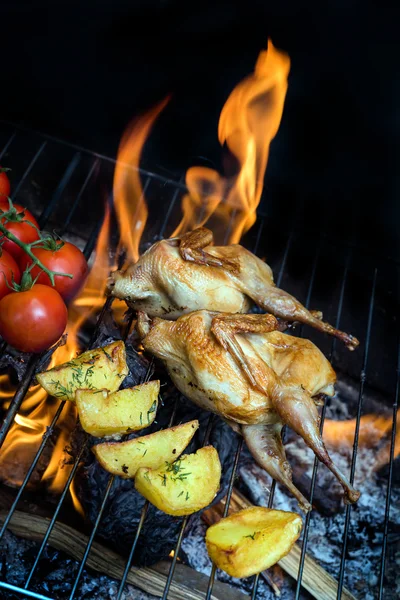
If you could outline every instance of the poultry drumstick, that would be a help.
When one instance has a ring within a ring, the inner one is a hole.
[[[255,460],[273,477],[290,489],[303,509],[310,510],[310,505],[293,483],[281,439],[282,424],[287,424],[304,439],[321,461],[331,470],[344,488],[346,501],[355,502],[360,495],[333,463],[323,443],[319,428],[319,418],[313,397],[321,393],[333,395],[336,376],[329,362],[311,341],[290,336],[277,330],[278,324],[273,315],[232,315],[201,310],[181,317],[175,322],[157,318],[151,319],[143,312],[138,313],[138,329],[144,348],[164,362],[175,385],[184,395],[203,408],[220,415],[242,433]]]
[[[272,271],[268,265],[240,245],[213,246],[213,233],[205,228],[199,228],[180,237],[160,241],[154,244],[141,256],[136,264],[131,265],[124,271],[117,271],[112,274],[108,282],[108,294],[124,300],[135,310],[143,310],[149,315],[174,320],[185,314],[201,309],[230,313],[247,313],[253,301],[265,311],[288,321],[300,321],[335,336],[343,341],[349,349],[353,350],[359,343],[356,338],[322,321],[316,314],[308,310],[292,296],[274,285]]]

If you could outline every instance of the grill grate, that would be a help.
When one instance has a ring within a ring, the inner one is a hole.
[[[59,170],[60,174],[48,203],[43,206],[39,221],[41,228],[46,227],[57,214],[62,200],[67,193],[68,200],[61,203],[70,207],[63,217],[62,234],[74,232],[74,223],[81,222],[81,208],[88,196],[96,194],[95,182],[99,180],[110,198],[113,164],[110,159],[41,135],[0,122],[0,161],[8,153],[13,154],[15,146],[21,141],[23,149],[27,140],[31,158],[20,174],[12,195],[25,200],[28,207],[34,209],[28,183],[38,171],[38,164],[51,153],[55,155],[62,149],[65,160]],[[366,325],[360,320],[356,333],[363,343],[363,353],[358,360],[345,351],[345,358],[341,359],[342,351],[333,340],[324,350],[335,366],[347,361],[352,363],[352,376],[358,370],[359,389],[350,478],[352,483],[356,472],[358,443],[365,389],[368,384],[367,369],[380,352],[379,340],[375,338],[373,328],[376,309],[378,285],[386,286],[395,266],[387,260],[376,258],[374,262],[365,260],[361,277],[370,293],[367,299]],[[345,328],[342,320],[351,321],[351,305],[347,299],[349,278],[356,278],[355,266],[364,261],[365,255],[357,245],[336,240],[336,249],[340,257],[337,267],[339,285],[337,305],[329,304],[330,312],[336,316],[336,328]],[[384,522],[378,525],[383,533],[378,592],[379,599],[384,598],[386,561],[389,525],[397,412],[400,386],[400,346],[393,367],[394,388],[388,392],[393,398],[393,419]],[[152,228],[151,238],[168,235],[184,185],[167,175],[142,171],[143,187],[147,194],[155,183],[162,190],[165,212],[155,232]],[[79,464],[87,442],[83,443],[77,456],[48,528],[23,589],[0,580],[0,588],[37,599],[52,600],[48,597],[28,589]],[[278,273],[277,284],[287,288],[289,262],[297,236],[295,224],[290,231],[284,233],[287,239],[286,245],[282,247],[282,232],[269,243],[276,247],[275,256],[269,261]],[[0,447],[2,446],[32,380],[38,359],[33,357],[27,366],[24,378],[18,387],[0,430]],[[65,404],[63,400],[46,432],[0,531],[1,540],[46,445],[54,431]],[[321,278],[321,263],[325,266],[323,248],[327,241],[322,230],[316,244],[312,243],[313,255],[309,277],[309,282],[305,292],[305,304],[308,308]],[[68,600],[76,597],[81,576],[105,508],[114,478],[111,476]],[[339,571],[337,598],[341,597],[345,579],[348,542],[351,534],[351,507],[347,505]],[[258,254],[265,239],[268,222],[268,209],[259,216],[256,227],[246,236],[245,245]],[[121,599],[137,542],[147,514],[148,502],[143,508],[140,520],[118,591],[117,600]],[[312,512],[305,517],[303,541],[296,593],[296,600],[300,597],[303,571],[309,533],[312,523]],[[174,573],[187,521],[186,517],[182,523],[162,598],[167,599]],[[97,215],[96,219],[89,218],[96,225],[88,230],[84,252],[86,258],[90,260],[102,222],[102,215]],[[228,513],[230,501],[243,443],[240,438],[233,461],[224,514]],[[309,494],[312,502],[319,463],[315,458]],[[108,298],[99,316],[92,340],[94,340],[98,329],[112,301]],[[213,567],[205,598],[211,600],[216,571]],[[256,600],[259,580],[256,575],[250,597]],[[273,506],[276,485],[272,482],[268,505]],[[211,415],[204,441],[206,445],[213,419]],[[323,428],[327,404],[322,408],[321,429]],[[16,148],[15,161],[22,150]],[[321,335],[315,339],[321,348]],[[6,349],[3,343],[0,354]],[[382,281],[377,280],[382,271]],[[312,338],[313,332],[306,332]],[[293,224],[297,223],[295,214]]]

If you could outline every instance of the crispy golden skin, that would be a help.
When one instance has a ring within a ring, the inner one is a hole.
[[[307,309],[294,297],[275,286],[271,269],[268,265],[240,245],[214,246],[212,232],[204,228],[199,228],[184,235],[180,238],[159,241],[149,248],[140,258],[136,264],[130,265],[126,270],[113,272],[108,283],[108,293],[126,301],[129,306],[136,310],[142,310],[152,317],[157,316],[173,320],[185,314],[202,309],[231,313],[247,313],[253,302],[268,312],[289,321],[300,321],[339,338],[351,349],[357,348],[358,340],[349,334],[340,331],[320,319],[321,315]]]
[[[269,474],[290,489],[304,510],[310,510],[310,504],[293,484],[290,466],[287,461],[281,439],[282,424],[286,424],[302,437],[318,457],[338,479],[344,488],[346,502],[355,502],[360,495],[333,463],[324,445],[319,429],[319,416],[313,397],[322,394],[333,395],[336,376],[329,362],[315,345],[308,340],[294,337],[273,329],[275,319],[270,315],[227,315],[202,310],[185,315],[174,322],[156,318],[151,321],[145,314],[139,312],[138,327],[144,348],[164,361],[172,379],[181,392],[204,409],[217,413],[241,431],[254,458]]]

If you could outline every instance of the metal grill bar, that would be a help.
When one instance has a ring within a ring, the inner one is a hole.
[[[21,405],[28,390],[36,369],[39,359],[37,356],[32,356],[29,362],[22,381],[20,383],[8,410],[0,429],[0,450],[4,442],[7,434]]]
[[[77,166],[81,159],[81,153],[76,153],[73,157],[65,171],[65,172],[61,179],[59,184],[56,189],[49,203],[40,216],[38,221],[40,228],[43,228],[49,217],[52,212],[57,205],[63,193],[65,188],[70,180]]]
[[[22,495],[29,480],[36,467],[36,466],[45,447],[54,430],[54,428],[65,404],[64,400],[59,406],[54,416],[50,425],[43,436],[43,439],[32,463],[19,489],[15,499],[9,511],[0,531],[0,540],[1,540],[5,532]]]
[[[147,499],[141,511],[141,516],[138,525],[135,536],[125,567],[118,591],[117,600],[121,600],[123,592],[132,562],[137,543],[146,518],[149,506],[149,502]],[[169,422],[168,427],[172,427],[175,420],[178,403],[176,399],[174,405],[171,417]]]
[[[369,305],[369,309],[367,327],[364,355],[362,369],[360,375],[360,386],[356,422],[350,476],[350,481],[353,485],[355,472],[358,447],[361,414],[362,410],[367,367],[370,344],[375,297],[377,274],[377,268],[374,273]],[[349,533],[349,529],[351,505],[347,505],[346,510],[344,535],[338,585],[338,591],[337,598],[340,600],[344,581],[344,576],[346,555]]]
[[[383,539],[379,583],[379,600],[382,600],[383,596],[385,568],[387,545],[388,528],[389,524],[392,483],[393,473],[394,451],[396,439],[397,421],[398,406],[400,391],[400,340],[398,347],[397,374],[395,397],[393,408],[393,416],[391,436],[389,471],[386,498]]]
[[[16,131],[14,131],[0,153],[0,159],[2,159],[11,144],[15,138],[16,136]]]
[[[229,510],[236,474],[240,456],[243,446],[243,437],[240,437],[238,443],[235,455],[234,462],[232,466],[232,471],[229,483],[223,514],[223,518],[227,517]],[[213,589],[217,567],[213,562],[206,595],[206,600],[210,600]]]
[[[93,162],[92,166],[88,173],[86,178],[72,206],[62,227],[61,231],[61,235],[63,235],[69,226],[72,219],[78,206],[79,206],[81,199],[88,185],[92,178],[94,173],[98,168],[100,163],[99,159],[95,158]]]
[[[24,586],[24,589],[28,589],[30,582],[38,564],[49,537],[56,521],[60,510],[62,505],[69,490],[72,481],[74,477],[85,448],[85,445],[83,445],[78,454],[74,465],[70,473],[54,513],[35,559],[35,560]]]
[[[21,187],[37,161],[48,143],[45,140],[41,145],[28,166],[19,182],[11,195],[11,197],[14,201],[14,199],[18,194],[21,188]]]
[[[383,598],[386,553],[389,524],[397,409],[400,390],[400,345],[399,351],[395,400],[393,406],[393,421],[385,516],[383,526],[383,538],[379,584],[379,600]],[[366,345],[360,379],[359,398],[350,479],[353,483],[356,466],[358,440],[372,323],[377,275],[375,270],[369,308]],[[64,189],[71,179],[80,162],[81,156],[86,150],[69,145],[75,152],[49,202],[43,211],[39,221],[42,227],[61,198]],[[35,560],[25,584],[26,589],[30,584],[79,464],[80,459],[86,447],[85,442],[80,449]],[[65,402],[62,402],[27,473],[0,533],[0,540],[7,527],[29,479],[33,472],[48,439],[52,434]],[[76,593],[82,573],[107,502],[112,483],[113,477],[109,481],[99,512],[77,574],[70,597],[72,599]],[[152,178],[175,186],[167,211],[160,228],[159,238],[163,236],[179,195],[185,186],[174,181],[142,171],[147,177],[144,187],[145,191]],[[63,227],[63,232],[67,229],[86,189],[103,160],[115,162],[99,155],[93,154],[94,159],[83,184],[71,207]],[[10,406],[5,422],[0,430],[0,447],[29,386],[31,376],[24,378]],[[118,600],[121,600],[134,553],[147,514],[148,502],[144,506],[118,592]],[[339,580],[338,598],[343,587],[346,554],[350,524],[350,507],[347,507]],[[174,574],[175,568],[185,529],[187,519],[185,517],[181,526],[163,597],[166,600]],[[305,521],[303,544],[296,591],[296,600],[299,598],[311,517],[309,512]],[[314,260],[307,293],[306,306],[310,303],[319,261],[322,241],[329,240],[325,235],[321,234]],[[351,252],[357,245],[344,243],[350,252],[346,264],[341,286],[336,324],[339,329]],[[242,437],[238,444],[233,464],[224,511],[224,516],[228,513],[231,493],[243,442]],[[18,193],[44,150],[47,142],[43,141],[15,188],[13,198]],[[295,232],[293,227],[288,237],[277,279],[277,286],[281,285]],[[23,594],[28,597],[50,600],[49,597],[2,582],[0,588]],[[89,257],[94,247],[101,227],[101,221],[94,226],[86,244],[85,253]],[[313,499],[319,462],[315,458],[310,488],[310,499]],[[93,339],[110,305],[110,300],[107,300],[98,318]],[[208,586],[206,599],[211,597],[217,569],[213,567]],[[260,220],[256,238],[256,251],[262,236],[264,225],[264,219]],[[0,160],[17,136],[15,130],[0,153]],[[252,600],[256,600],[259,575],[254,580],[251,595]],[[272,481],[268,506],[272,506],[276,481]],[[212,418],[208,422],[205,444],[211,430]],[[321,431],[323,426],[326,408],[325,403],[321,417]],[[33,375],[34,367],[29,363],[26,373]],[[330,355],[331,359],[337,340],[333,340]],[[51,141],[59,143],[61,141],[46,137]],[[6,346],[1,345],[0,354]],[[174,413],[171,420],[170,427],[173,423]]]
[[[306,514],[301,555],[299,566],[298,577],[296,589],[296,595],[295,600],[299,600],[306,553],[309,531],[311,521],[312,511]],[[339,330],[341,319],[344,299],[351,253],[349,253],[347,258],[343,275],[339,298],[335,328]],[[318,468],[320,463],[317,457],[315,456],[311,481],[309,502],[312,504],[316,481]],[[327,401],[325,401],[321,412],[320,430],[322,435],[323,430],[327,405]],[[333,338],[329,355],[329,361],[331,361],[335,348],[337,339]]]
[[[22,589],[14,585],[6,583],[7,582],[0,582],[0,587],[19,594],[24,593],[25,598],[26,597],[33,598],[36,600],[53,600],[51,597],[47,596],[34,592],[26,590],[22,590]]]

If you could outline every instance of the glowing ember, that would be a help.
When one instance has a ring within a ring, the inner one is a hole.
[[[374,470],[378,470],[389,462],[391,441],[390,436],[393,422],[391,417],[380,416],[373,414],[368,414],[361,417],[360,424],[358,446],[360,448],[377,448]],[[335,421],[326,419],[324,425],[323,437],[324,441],[327,445],[336,449],[345,448],[352,448],[354,441],[354,437],[356,425],[356,419],[352,419],[343,421]],[[398,434],[395,441],[394,458],[400,454],[400,437]],[[400,413],[397,418],[397,431],[400,431]]]

